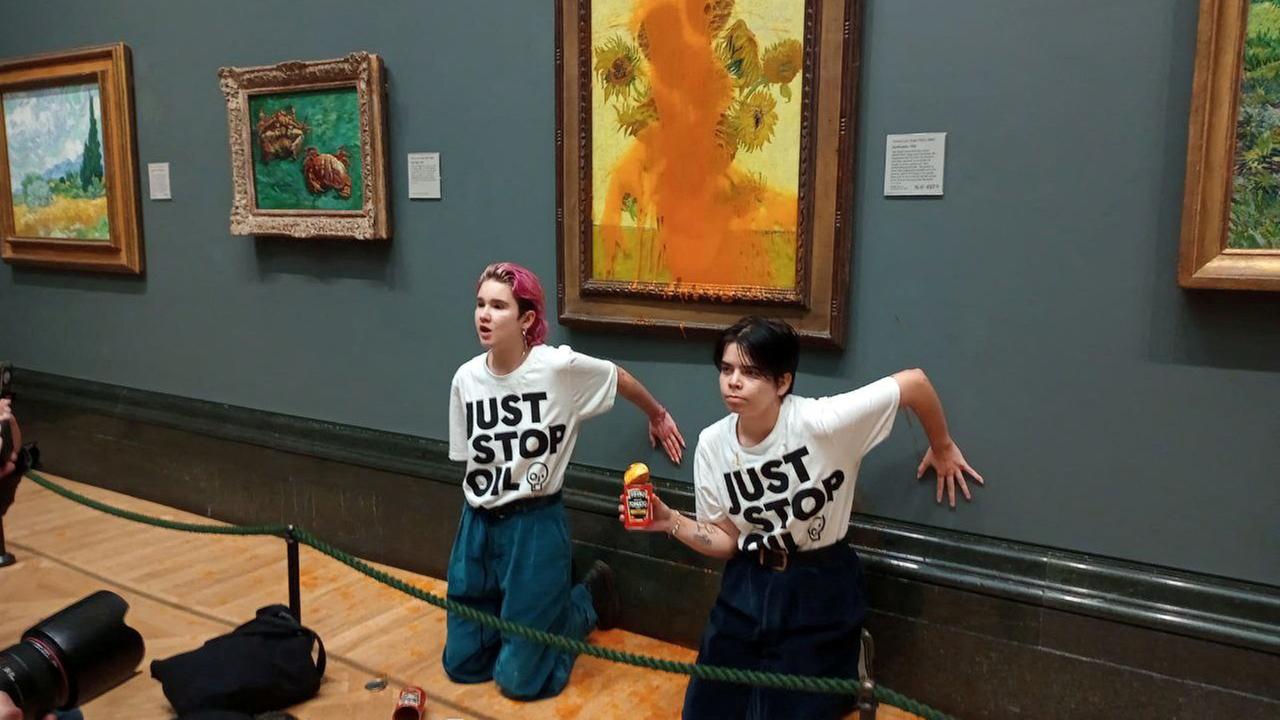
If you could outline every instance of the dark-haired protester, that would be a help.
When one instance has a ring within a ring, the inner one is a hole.
[[[799,355],[797,334],[789,324],[775,320],[747,316],[723,333],[713,349],[721,395],[730,414],[701,432],[695,454],[696,521],[681,516],[655,497],[650,531],[663,531],[704,555],[727,559],[721,589],[702,639],[698,663],[803,675],[857,678],[861,630],[866,608],[861,565],[854,549],[845,543],[859,467],[863,456],[888,435],[899,407],[910,408],[920,419],[931,445],[917,468],[917,479],[932,467],[937,475],[937,502],[946,492],[954,508],[956,486],[970,500],[965,473],[982,483],[952,439],[936,392],[922,370],[905,370],[844,394],[815,399],[792,395]],[[842,717],[854,708],[854,696],[775,690],[694,678],[687,687],[683,715],[686,720],[713,718],[803,718],[811,720]]]

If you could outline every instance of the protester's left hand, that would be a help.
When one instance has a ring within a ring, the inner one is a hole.
[[[956,506],[955,489],[958,484],[965,499],[971,501],[972,497],[964,477],[966,472],[980,484],[984,484],[983,478],[968,464],[958,446],[953,442],[936,450],[932,447],[926,452],[917,470],[917,479],[920,479],[929,468],[933,468],[937,477],[936,502],[941,503],[945,484],[951,508]]]

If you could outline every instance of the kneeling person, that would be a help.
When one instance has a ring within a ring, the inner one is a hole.
[[[844,541],[850,519],[856,478],[863,456],[888,435],[900,404],[919,415],[931,444],[917,470],[917,478],[930,466],[938,473],[937,500],[949,486],[953,506],[956,483],[969,498],[964,472],[981,482],[949,435],[939,399],[922,371],[907,370],[844,394],[814,400],[791,394],[798,362],[798,340],[794,329],[780,321],[748,316],[723,333],[714,349],[721,394],[730,414],[701,432],[695,455],[696,522],[679,515],[655,497],[649,531],[664,531],[702,554],[728,559],[720,591],[701,642],[698,663],[762,671],[856,679],[862,625],[866,610],[861,566],[855,550]],[[684,719],[723,718],[839,718],[853,709],[855,696],[765,689],[692,678],[684,703]]]

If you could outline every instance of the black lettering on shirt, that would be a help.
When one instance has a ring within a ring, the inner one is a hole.
[[[761,468],[761,473],[769,482],[767,486],[768,491],[775,494],[785,492],[789,485],[789,477],[778,469],[782,466],[782,461],[776,459],[764,463]]]
[[[541,412],[540,403],[548,398],[547,392],[536,392],[534,393],[524,393],[521,397],[529,403],[531,419],[532,422],[537,423],[541,422]]]
[[[521,422],[522,414],[519,405],[521,398],[516,395],[508,395],[501,398],[501,403],[503,411],[502,422],[505,426],[512,427],[517,425]]]
[[[474,452],[473,461],[480,464],[487,464],[493,462],[496,456],[493,450],[487,443],[493,438],[489,434],[481,433],[472,438],[472,447]]]

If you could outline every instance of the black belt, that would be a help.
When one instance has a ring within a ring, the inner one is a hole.
[[[489,520],[501,520],[509,517],[556,504],[560,502],[562,498],[560,491],[551,495],[539,496],[518,500],[493,508],[471,506],[471,509],[482,517]]]
[[[822,566],[835,564],[850,552],[850,548],[841,541],[819,549],[790,552],[770,549],[761,547],[755,550],[740,553],[749,561],[774,571],[781,572],[794,565]]]

